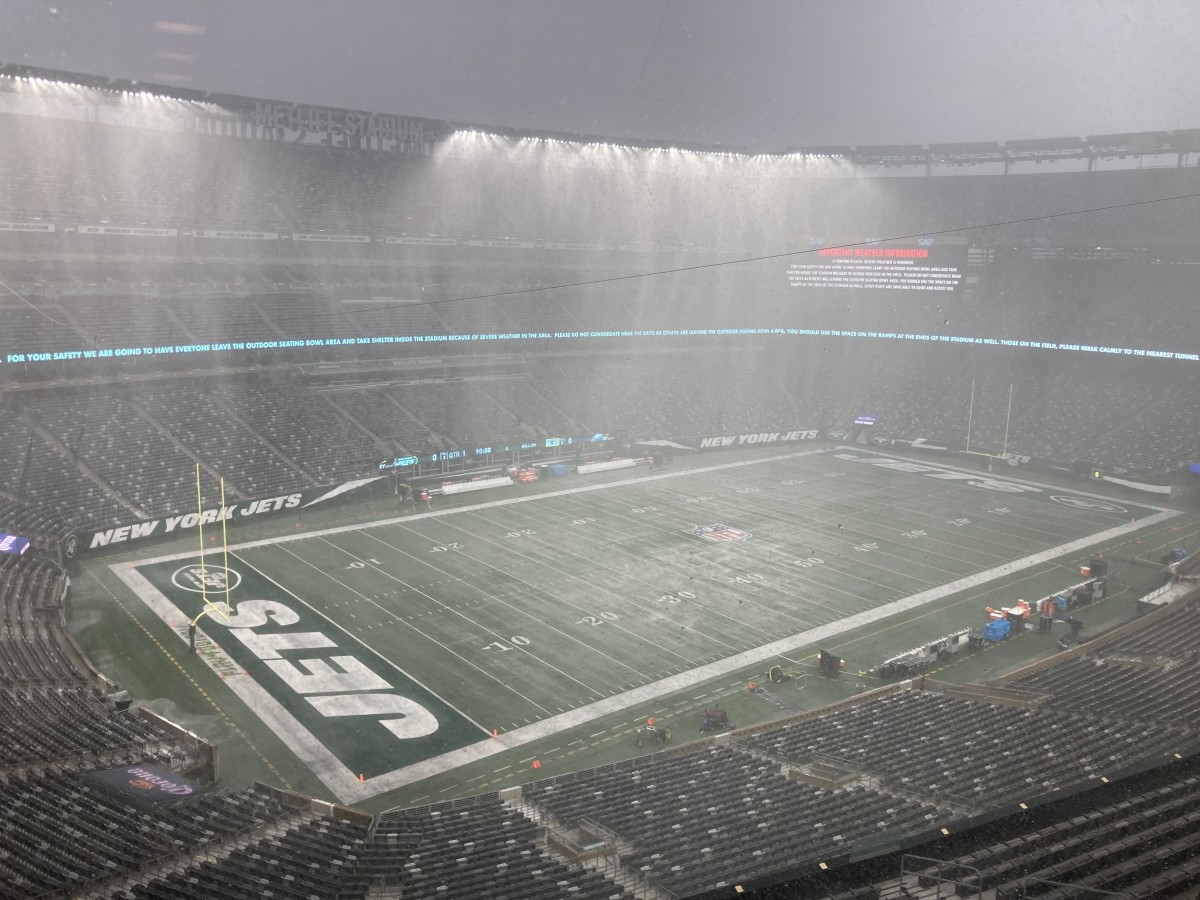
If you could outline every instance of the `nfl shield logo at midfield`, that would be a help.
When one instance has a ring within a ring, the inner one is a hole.
[[[688,529],[688,533],[706,540],[715,542],[744,541],[753,536],[749,533],[723,524],[697,526]]]

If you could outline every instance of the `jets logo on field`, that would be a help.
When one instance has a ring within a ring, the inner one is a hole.
[[[696,526],[688,530],[688,533],[706,540],[716,542],[743,541],[751,538],[753,534],[722,524],[715,524],[711,525]]]
[[[207,566],[202,570],[200,565],[195,564],[180,568],[172,576],[172,582],[180,589],[197,593],[222,593],[236,589],[241,583],[241,574],[232,568],[228,570],[229,580],[228,589],[226,585],[226,569],[221,565]]]
[[[1072,508],[1089,511],[1124,513],[1129,511],[1124,507],[1105,501],[1085,497],[1058,495],[1052,495],[1051,500]]]
[[[826,429],[826,437],[831,440],[844,440],[849,437],[849,433],[846,429],[838,427]]]
[[[870,437],[870,441],[877,446],[889,446],[892,442],[890,435],[882,432],[873,432]]]

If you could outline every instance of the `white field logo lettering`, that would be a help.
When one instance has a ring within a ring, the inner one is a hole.
[[[849,453],[836,453],[835,458],[843,460],[865,463],[874,467],[915,474],[947,481],[960,481],[970,486],[994,491],[1010,493],[1042,493],[1040,488],[1030,485],[984,477],[974,473],[964,472],[890,458],[864,457]]]

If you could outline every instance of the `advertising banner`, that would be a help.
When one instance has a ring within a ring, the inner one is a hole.
[[[80,225],[77,229],[78,234],[128,236],[139,237],[174,237],[178,235],[177,229],[171,228],[110,226],[102,225]]]
[[[156,805],[171,804],[207,793],[209,789],[180,775],[146,762],[133,765],[88,772],[84,777],[104,785],[140,802]]]

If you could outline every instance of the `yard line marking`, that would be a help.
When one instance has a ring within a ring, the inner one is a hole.
[[[471,536],[472,538],[497,547],[506,554],[530,561],[574,581],[581,581],[592,591],[600,590],[614,598],[618,603],[631,604],[642,614],[648,614],[652,620],[660,620],[670,626],[677,626],[694,633],[708,641],[715,639],[692,627],[676,622],[664,614],[625,597],[621,593],[589,580],[585,576],[571,574],[548,563],[534,558],[489,539],[476,532],[446,521],[446,525]],[[687,657],[659,644],[644,635],[636,634],[618,623],[609,622],[613,629],[623,632],[636,640],[651,644],[659,650],[688,662]],[[583,613],[589,607],[582,607],[559,595],[525,581],[513,575],[507,576],[531,588],[553,597]],[[466,553],[462,554],[483,565],[490,565]],[[723,642],[717,641],[729,649],[733,649]],[[485,519],[491,526],[496,524]],[[402,524],[406,530],[413,530]]]
[[[841,594],[852,599],[857,599],[858,595],[842,586],[822,582],[819,578],[802,575],[794,569],[773,561],[761,560],[754,564],[771,572],[781,579],[801,584],[810,594],[818,592]],[[750,604],[765,610],[772,616],[785,616],[793,619],[804,627],[811,627],[814,623],[749,597]],[[635,519],[605,508],[604,514],[619,517],[649,529],[657,528],[664,535],[678,534],[678,529],[655,526],[652,520]],[[760,534],[757,539],[757,545],[773,548],[783,556],[793,555],[790,549],[780,542],[765,538]],[[832,607],[818,601],[811,596],[800,598],[808,606],[822,609],[841,615],[846,607]],[[863,582],[868,581],[851,570],[832,569],[843,582],[853,580]],[[683,505],[667,500],[655,499],[654,503],[683,509]],[[794,595],[788,594],[784,588],[773,587],[776,592],[784,595],[785,599],[792,599]],[[829,556],[831,548],[818,551],[823,556]],[[616,503],[621,501],[604,498],[607,502]],[[733,594],[742,600],[747,600],[745,596]],[[729,513],[728,518],[737,514]],[[711,607],[703,606],[707,611]]]
[[[1110,498],[1102,495],[1072,488],[1065,488],[1031,480],[1004,475],[987,474],[960,466],[939,462],[930,464],[938,468],[954,470],[977,476],[981,478],[991,477],[997,480],[1010,481],[1038,487],[1057,492],[1066,492],[1109,502],[1113,502]],[[839,446],[834,449],[860,453],[866,453],[881,457],[891,458],[892,455],[882,451],[877,451],[861,447]],[[1169,508],[1146,502],[1138,501],[1130,501],[1133,505],[1156,510],[1161,513],[1170,512],[1177,512]]]
[[[704,665],[680,675],[671,686],[666,684],[667,679],[642,685],[647,690],[644,696],[637,696],[639,689],[607,699],[584,705],[570,713],[564,713],[505,735],[505,743],[501,749],[494,746],[502,742],[492,740],[490,731],[485,729],[488,740],[370,779],[362,790],[358,789],[357,775],[353,776],[355,784],[345,791],[334,790],[344,802],[353,799],[363,799],[447,771],[453,767],[484,759],[493,753],[519,746],[529,740],[537,740],[603,715],[645,702],[652,697],[684,690],[691,684],[724,674],[720,668],[737,661],[731,658]],[[777,644],[795,643],[796,647],[812,646],[829,636],[835,636],[851,628],[860,628],[872,621],[937,600],[939,595],[967,590],[966,581],[981,583],[991,578],[1021,576],[1027,573],[1017,571],[1039,565],[1064,552],[1087,549],[1116,533],[1128,542],[1132,533],[1158,526],[1164,521],[1181,513],[1160,507],[1160,515],[1144,517],[1119,528],[1084,536],[1076,541],[1043,551],[996,568],[905,598],[899,598],[874,609],[857,613],[848,619],[783,638]],[[649,477],[645,476],[620,482],[616,482],[485,503],[437,513],[340,527],[321,531],[250,542],[236,547],[281,545],[290,541],[324,534],[363,531],[378,525],[397,523],[411,523],[414,518],[432,518],[446,516],[441,521],[453,527],[448,517],[460,512],[504,506],[520,502],[541,501],[556,495],[617,488],[620,484],[641,483],[668,477],[683,477],[714,469],[735,469],[743,466],[782,460],[797,456],[806,456],[829,451],[819,450],[772,457]],[[144,561],[134,565],[143,565],[147,562],[195,558],[195,551],[163,556],[158,560]],[[1037,524],[1027,533],[1040,534],[1041,516],[1033,516],[1030,520]],[[1052,488],[1084,496],[1090,496],[1084,492],[1066,488]],[[842,448],[857,453],[875,453],[858,447]],[[1137,500],[1138,511],[1156,508]],[[931,609],[916,613],[916,617],[934,615],[936,611]],[[602,493],[597,495],[606,505],[611,502],[611,497]],[[751,661],[741,663],[736,667],[745,668],[755,663]],[[755,648],[758,653],[771,651],[772,647]],[[541,735],[535,733],[538,728],[550,729]],[[284,547],[285,552],[292,556],[297,555]],[[1060,517],[1055,520],[1061,523],[1068,520]],[[1016,483],[1030,483],[1005,478]],[[740,681],[730,687],[739,687]],[[911,606],[899,605],[911,602]],[[954,466],[941,466],[950,469]]]
[[[756,499],[749,515],[766,519],[785,533],[793,529],[796,516],[796,508],[803,505],[799,502],[783,507],[770,504],[764,499]],[[836,592],[852,598],[858,595],[839,586],[824,584],[819,577],[819,572],[803,574],[774,562],[760,564],[770,566],[771,571],[786,573],[787,579],[824,592]],[[856,569],[871,568],[882,574],[893,571],[882,566],[876,566],[862,559],[855,559],[853,568],[846,571],[838,570],[839,580],[869,583],[873,580],[861,576]],[[791,549],[786,543],[763,535],[759,528],[754,528],[759,544],[773,547],[783,556],[790,555]],[[851,513],[844,514],[839,513],[831,518],[819,518],[813,515],[803,516],[807,524],[832,526],[837,520],[851,521],[856,517]],[[655,503],[681,511],[692,511],[686,505],[667,499],[655,499]],[[819,555],[827,557],[832,553],[840,556],[845,547],[834,548],[830,546],[817,549]],[[921,587],[929,587],[941,582],[905,575]],[[806,603],[826,609],[833,609],[810,598],[804,598]],[[881,540],[887,539],[865,532],[854,532],[866,538]],[[918,561],[904,557],[901,561],[925,567]],[[956,573],[929,566],[945,575],[953,577]],[[738,514],[730,512],[725,514],[727,519]],[[806,510],[818,509],[814,506],[802,506]],[[663,533],[669,533],[674,529],[662,528]],[[773,589],[788,596],[780,587]],[[774,608],[767,606],[770,611],[780,614]],[[996,557],[999,562],[1009,557]],[[844,497],[835,502],[844,503]],[[847,547],[854,542],[846,541]]]
[[[502,680],[476,665],[470,660],[447,647],[436,639],[420,630],[409,623],[408,627],[429,641],[440,646],[449,653],[457,657],[469,666],[484,674],[533,705],[548,713],[548,710],[517,691]],[[274,580],[240,556],[235,557],[277,587],[329,621],[333,621],[313,607],[297,595]],[[357,593],[354,589],[342,583],[336,578],[285,547],[278,548],[353,593]],[[391,660],[386,661],[391,665],[444,702],[446,701],[433,691],[407,673]],[[491,731],[464,713],[456,707],[448,703],[446,704],[490,736]],[[359,642],[381,658],[386,660],[384,656],[361,641]],[[377,607],[387,614],[398,618],[386,608],[375,603]]]
[[[1069,521],[1064,515],[1037,515],[1039,511],[1047,513],[1051,505],[1043,503],[1031,506],[1028,511],[1030,521],[1037,522],[1040,527],[1033,529],[1027,525],[1023,531],[1011,533],[1014,540],[1036,540],[1040,543],[1060,539],[1063,522]],[[916,482],[907,485],[900,479],[889,484],[889,492],[907,496],[908,500],[900,500],[899,504],[906,504],[911,500],[929,500],[931,484],[925,484],[919,493],[911,489]],[[924,508],[911,510],[911,517],[940,519],[945,518]],[[986,527],[985,522],[995,520],[983,518],[984,514],[975,515],[974,528],[994,534],[999,533]],[[1050,487],[1006,475],[992,476],[1011,483]],[[944,540],[942,541],[973,557],[978,551],[976,547],[969,545],[959,545]],[[894,453],[879,453],[861,448],[850,448],[838,447],[839,450],[851,450],[855,453],[872,453],[885,456],[898,456]],[[1014,555],[1023,552],[1029,548],[1006,543],[1004,547]],[[1162,512],[1162,508],[1138,500],[1129,502],[1143,509],[1155,509]],[[864,481],[848,471],[844,481],[870,484],[869,478]],[[940,501],[949,495],[946,487],[940,491],[935,488],[932,497]],[[830,499],[818,490],[809,493],[818,499],[825,500]],[[981,473],[971,470],[960,470],[974,477],[988,477]],[[987,501],[979,502],[985,495],[975,493],[975,505],[984,505]],[[957,467],[936,463],[934,467],[953,469]],[[941,553],[942,558],[953,559],[947,553]],[[1070,490],[1075,493],[1074,489],[1051,488],[1055,490]],[[880,509],[880,516],[887,516],[886,512]],[[993,538],[991,543],[1002,543]],[[865,472],[870,470],[865,467],[860,470]],[[839,493],[836,499],[843,499]],[[1118,517],[1105,517],[1114,520]],[[1030,537],[1031,530],[1034,537]]]
[[[593,738],[597,737],[606,733],[608,729],[605,729],[601,731],[590,735],[589,738]]]
[[[641,578],[630,572],[625,572],[608,565],[596,559],[570,549],[561,544],[534,538],[534,543],[557,550],[561,554],[586,561],[590,564],[613,573],[616,577],[638,583],[653,593],[670,593],[670,589],[663,588]],[[696,605],[710,615],[736,623],[740,627],[756,632],[764,636],[769,637],[776,633],[765,628],[761,628],[723,612],[714,604],[708,604],[693,600]],[[734,596],[743,601],[765,609],[772,615],[794,620],[801,627],[811,627],[812,623],[788,612],[767,606],[757,602],[752,598],[744,597],[733,592],[722,592],[729,596]],[[677,571],[684,567],[659,558],[660,566],[669,567]],[[678,529],[659,528],[660,532],[678,535]],[[604,531],[620,532],[602,525],[597,525],[595,530]],[[537,516],[529,516],[517,510],[517,514],[535,521],[541,521]],[[628,521],[638,521],[631,517],[621,516]],[[650,523],[638,522],[639,525],[646,525]],[[483,516],[484,521],[491,521]],[[614,551],[613,556],[620,555]],[[680,576],[686,578],[681,571]]]
[[[1166,510],[1153,516],[1087,536],[957,580],[776,641],[648,684],[628,692],[588,704],[500,735],[498,739],[492,739],[421,762],[368,780],[373,794],[396,789],[428,775],[429,771],[442,771],[479,758],[479,753],[498,753],[553,736],[563,731],[636,706],[643,706],[654,700],[718,677],[722,677],[800,648],[818,644],[844,633],[901,613],[921,607],[953,594],[1081,550],[1098,543],[1108,542],[1136,530],[1158,524],[1183,513],[1173,510]],[[542,755],[562,748],[556,747]]]
[[[548,661],[529,651],[524,646],[513,646],[526,655],[591,692],[595,692],[597,689],[574,677]],[[449,611],[499,640],[506,640],[505,636],[459,612],[436,598],[422,591],[421,593],[440,607]],[[328,545],[358,561],[366,561],[351,552],[321,537],[322,542]],[[399,584],[407,586],[403,580],[381,568],[373,567],[379,572]],[[544,713],[549,711],[535,703]],[[370,536],[373,540],[387,544],[377,538]]]
[[[351,525],[335,526],[302,534],[284,535],[229,545],[230,551],[281,544],[337,534],[364,530],[433,518],[447,517],[463,513],[539,500],[555,496],[563,496],[619,488],[625,486],[743,467],[833,452],[837,447],[825,447],[799,452],[701,467],[681,471],[648,475],[530,495],[483,502],[445,510],[417,513]],[[134,565],[145,565],[197,557],[196,551],[192,550],[136,561]],[[205,548],[205,555],[222,553],[222,547]],[[858,449],[843,447],[839,449]]]
[[[430,562],[400,548],[371,534],[362,535],[380,543],[410,559],[444,573],[472,590],[482,593],[488,599],[496,600],[515,613],[534,621],[539,627],[549,629],[564,638],[601,655],[610,661],[638,675],[645,675],[635,668],[588,644],[583,640],[539,618],[530,612],[504,600],[498,595],[487,591],[482,587],[470,583],[463,578],[456,576]],[[392,577],[382,566],[368,565],[388,577]],[[500,635],[479,624],[479,627],[500,638]],[[480,562],[490,570],[496,568]],[[323,542],[336,546],[323,538]],[[466,554],[460,554],[467,558],[474,559]],[[521,648],[532,655],[530,651]]]

